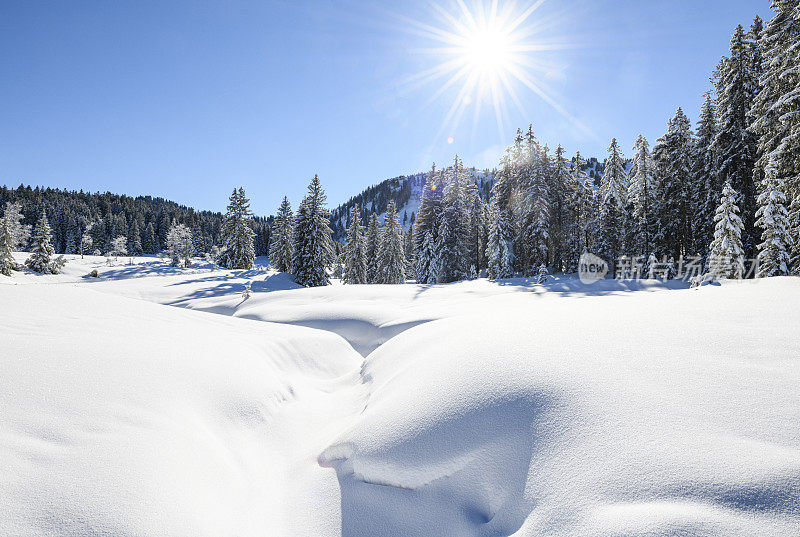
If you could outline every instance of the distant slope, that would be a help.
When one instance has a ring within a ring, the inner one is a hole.
[[[351,208],[355,205],[361,207],[362,222],[366,222],[368,215],[373,212],[378,213],[381,222],[389,201],[394,200],[398,208],[398,214],[404,231],[408,228],[420,205],[420,199],[426,178],[427,172],[421,172],[407,176],[401,176],[385,180],[375,185],[370,186],[344,203],[333,209],[331,216],[331,223],[334,239],[340,241],[344,241],[346,234],[347,218]],[[489,200],[490,193],[497,170],[479,170],[473,167],[466,170],[467,174],[474,180],[478,187],[481,196],[485,201]],[[598,183],[602,176],[603,166],[596,158],[589,158],[584,169],[588,175]]]

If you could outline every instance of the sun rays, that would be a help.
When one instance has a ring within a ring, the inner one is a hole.
[[[554,93],[546,86],[546,77],[555,70],[552,62],[544,57],[546,52],[570,47],[567,43],[552,39],[552,17],[539,16],[544,0],[524,2],[489,0],[452,0],[446,5],[434,0],[429,4],[433,15],[429,23],[401,17],[421,43],[412,51],[430,57],[433,65],[406,78],[400,86],[408,92],[423,88],[434,89],[424,106],[443,98],[453,99],[434,138],[438,140],[450,137],[457,130],[471,109],[473,135],[484,109],[492,109],[500,138],[503,142],[509,135],[509,108],[511,104],[529,121],[523,104],[529,92],[553,108],[565,119],[581,130],[588,130],[567,112]]]

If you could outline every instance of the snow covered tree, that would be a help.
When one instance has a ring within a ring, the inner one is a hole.
[[[693,216],[693,251],[706,257],[708,245],[713,241],[714,228],[714,217],[717,205],[721,195],[722,188],[714,146],[717,132],[716,109],[711,94],[706,92],[697,127],[697,134],[694,146],[693,187],[692,197],[696,203]]]
[[[567,270],[564,257],[568,249],[568,240],[567,227],[570,219],[568,198],[570,193],[568,185],[570,178],[569,162],[565,157],[565,150],[559,144],[556,149],[551,172],[549,176],[550,214],[549,223],[550,227],[548,233],[550,240],[550,244],[548,248],[555,272]]]
[[[128,236],[128,244],[127,248],[130,255],[135,256],[141,256],[143,252],[143,249],[141,241],[139,224],[137,220],[133,220]]]
[[[427,174],[420,201],[420,208],[417,214],[415,223],[416,277],[418,283],[428,284],[436,283],[439,263],[437,251],[435,247],[440,217],[441,193],[441,175],[433,164],[431,171]]]
[[[347,229],[347,243],[344,250],[344,270],[342,280],[344,284],[367,284],[366,243],[363,227],[360,224],[360,211],[358,206],[354,205],[351,209],[350,224]]]
[[[5,209],[3,219],[8,227],[11,235],[12,245],[12,250],[24,250],[31,234],[31,226],[23,224],[23,217],[20,204],[16,202],[7,202]]]
[[[567,196],[566,201],[568,209],[567,213],[568,219],[565,225],[565,270],[572,272],[577,271],[579,258],[582,253],[591,249],[593,244],[592,235],[593,223],[595,218],[594,203],[594,194],[591,181],[584,169],[586,163],[579,152],[577,152],[567,181]]]
[[[598,236],[596,244],[597,255],[608,262],[609,267],[613,267],[617,259],[623,252],[622,238],[624,234],[625,209],[627,192],[627,175],[624,168],[625,161],[615,137],[608,148],[609,157],[605,160],[603,181],[600,191],[600,200],[598,226]]]
[[[33,232],[31,254],[25,262],[26,266],[35,272],[57,274],[66,262],[62,256],[56,259],[51,259],[55,255],[55,251],[51,243],[51,231],[46,214],[43,210],[42,214]]]
[[[530,125],[523,141],[517,179],[521,193],[520,202],[521,227],[516,243],[516,249],[519,267],[525,276],[531,276],[537,273],[539,264],[547,261],[549,252],[550,204],[549,176],[550,160],[546,147],[541,148],[535,138]]]
[[[110,244],[110,248],[107,254],[108,261],[110,265],[112,258],[115,262],[119,256],[127,255],[127,244],[128,240],[124,235],[120,235],[113,239]]]
[[[759,251],[758,256],[759,268],[757,276],[762,277],[789,275],[789,249],[791,245],[791,239],[789,233],[789,226],[788,213],[786,205],[785,182],[778,174],[777,165],[769,164],[761,186],[761,193],[758,198],[758,205],[756,225],[763,230],[762,237],[763,242],[758,245]]]
[[[308,193],[301,203],[296,219],[293,269],[296,282],[307,287],[325,286],[330,284],[327,272],[328,267],[332,264],[334,257],[334,247],[329,224],[329,212],[326,205],[327,197],[316,174],[308,187]]]
[[[652,155],[649,149],[649,144],[644,136],[639,135],[634,146],[634,154],[630,171],[631,180],[628,190],[628,197],[632,210],[630,223],[632,243],[628,245],[628,251],[635,255],[646,255],[652,251],[655,232],[655,204],[656,186]]]
[[[507,209],[501,209],[494,205],[492,208],[492,222],[491,222],[487,248],[488,268],[488,276],[492,279],[498,279],[509,278],[513,276],[509,245],[512,229]]]
[[[186,225],[178,223],[173,223],[167,235],[167,253],[171,260],[171,265],[175,267],[181,266],[186,267],[191,267],[191,258],[195,250],[191,231]]]
[[[656,224],[657,232],[654,242],[656,250],[676,258],[688,253],[691,246],[691,220],[692,209],[690,201],[692,174],[693,136],[689,119],[679,107],[675,115],[668,122],[668,132],[658,140],[653,152],[658,185],[657,192]]]
[[[233,190],[223,222],[221,233],[224,249],[220,257],[219,264],[227,269],[252,269],[254,265],[255,255],[253,239],[255,234],[249,225],[252,215],[249,206],[249,201],[242,186]]]
[[[759,80],[759,91],[754,100],[751,112],[752,121],[750,130],[758,136],[758,168],[765,170],[769,163],[775,166],[778,179],[784,181],[789,209],[789,228],[792,245],[790,251],[790,269],[795,273],[800,273],[800,157],[797,148],[800,144],[800,46],[800,3],[796,0],[773,0],[772,7],[775,14],[762,31],[759,42],[760,51],[763,57],[763,71]]]
[[[754,225],[756,193],[753,179],[756,145],[756,137],[748,130],[750,122],[749,117],[758,83],[753,72],[753,61],[745,32],[742,26],[738,25],[731,40],[730,47],[730,56],[723,58],[715,74],[719,123],[714,148],[719,158],[719,172],[721,177],[730,182],[732,187],[738,194],[737,205],[741,208],[744,227],[743,242],[746,255],[755,254],[757,238]]]
[[[284,196],[273,224],[273,229],[272,233],[269,253],[272,265],[277,271],[291,273],[294,253],[294,217],[288,197]]]
[[[6,276],[10,276],[12,270],[17,270],[17,264],[12,255],[13,245],[13,239],[10,228],[5,219],[0,218],[0,273]]]
[[[378,255],[382,237],[382,232],[379,220],[377,214],[373,212],[370,215],[365,238],[366,244],[365,254],[366,260],[366,267],[367,283],[379,283],[379,272]]]
[[[725,183],[722,194],[721,202],[716,211],[715,220],[715,235],[709,249],[709,270],[714,277],[721,278],[742,278],[744,270],[744,252],[742,242],[743,223],[739,215],[739,209],[736,203],[737,194],[729,182]]]
[[[394,200],[390,200],[384,220],[384,231],[378,254],[378,282],[386,284],[400,284],[405,283],[405,268],[406,262],[404,252],[403,237],[397,214],[396,206]]]
[[[438,277],[437,282],[446,283],[464,279],[468,276],[468,234],[467,225],[468,214],[464,188],[465,178],[463,167],[460,161],[456,155],[452,170],[447,176],[441,206],[441,220],[439,224],[436,244],[439,256]]]
[[[537,276],[537,283],[540,284],[546,283],[548,281],[549,273],[547,267],[543,264],[541,264],[538,269]]]

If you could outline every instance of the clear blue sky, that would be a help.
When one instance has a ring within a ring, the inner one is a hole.
[[[443,122],[461,86],[456,83],[431,101],[445,79],[417,86],[407,81],[442,62],[443,55],[429,50],[441,45],[420,34],[416,21],[444,28],[448,26],[429,1],[129,1],[67,1],[3,0],[0,11],[0,185],[27,184],[161,196],[202,209],[223,210],[232,187],[243,184],[257,214],[272,214],[284,193],[296,204],[313,174],[318,172],[333,206],[381,179],[428,169],[431,162],[446,163],[458,152],[469,166],[491,167],[517,127],[532,122],[541,141],[602,158],[611,137],[616,136],[628,153],[638,132],[653,140],[664,132],[666,120],[682,105],[694,121],[711,71],[727,48],[732,29],[740,22],[748,26],[755,14],[769,19],[768,0],[547,0],[522,25],[536,43],[568,45],[529,56],[539,67],[531,75],[575,121],[570,121],[521,83],[515,86],[522,109],[509,103],[505,132],[499,133],[494,108],[485,104],[477,116],[469,106],[459,124]],[[438,0],[448,13],[459,13],[453,0]],[[517,0],[518,10],[534,1]]]

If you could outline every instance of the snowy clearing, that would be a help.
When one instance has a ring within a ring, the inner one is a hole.
[[[348,286],[298,290],[289,276],[265,271],[213,271],[206,265],[177,270],[149,257],[106,267],[104,258],[71,258],[63,275],[0,277],[0,329],[4,351],[0,364],[0,535],[353,536],[793,536],[800,534],[800,299],[800,278],[787,277],[687,289],[684,283],[602,281],[589,286],[565,277],[538,286],[526,280],[460,282],[452,285]],[[252,297],[242,298],[245,282],[252,282]],[[99,278],[84,277],[95,268]]]

